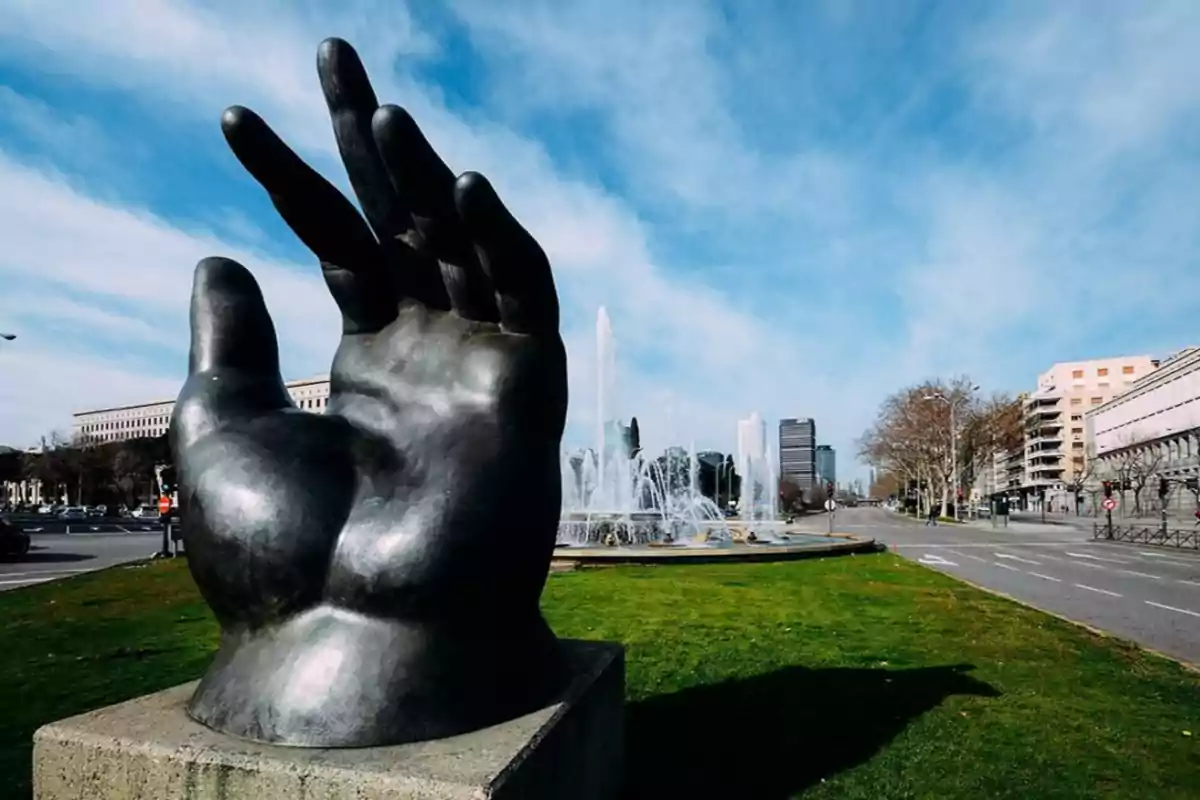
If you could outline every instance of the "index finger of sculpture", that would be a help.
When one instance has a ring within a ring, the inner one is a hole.
[[[395,105],[384,105],[377,110],[372,121],[373,134],[385,167],[397,194],[403,198],[419,231],[423,247],[442,264],[442,276],[454,310],[467,319],[492,322],[500,321],[492,284],[483,271],[471,240],[464,228],[454,201],[455,176],[433,148],[407,111]]]
[[[371,129],[372,117],[378,107],[378,102],[365,70],[355,50],[346,42],[336,37],[322,41],[318,51],[318,73],[340,153],[350,181],[367,220],[380,240],[409,236],[413,229],[413,220],[407,208],[393,187],[384,168]]]
[[[400,266],[409,295],[430,309],[448,309],[452,306],[435,259],[414,256],[420,239],[404,197],[397,193],[382,162],[372,131],[372,117],[378,107],[378,101],[362,63],[352,46],[337,37],[323,41],[318,50],[318,73],[341,157],[352,187],[386,257]]]
[[[190,313],[191,343],[189,358],[189,374],[172,419],[173,435],[177,446],[185,447],[232,417],[257,414],[286,407],[291,403],[280,375],[278,345],[275,330],[257,283],[245,267],[226,258],[206,258],[195,269]]]
[[[540,335],[558,334],[559,305],[550,264],[542,248],[511,214],[498,197],[487,179],[478,173],[467,172],[458,179],[455,186],[456,205],[465,228],[474,242],[481,263],[495,289],[502,327],[510,332]]]
[[[385,265],[382,251],[368,227],[352,204],[333,186],[308,165],[281,140],[257,114],[240,106],[232,106],[222,116],[223,133],[235,156],[268,193],[274,206],[288,225],[321,262],[326,282],[343,315],[346,333],[377,331],[394,319],[403,284]]]

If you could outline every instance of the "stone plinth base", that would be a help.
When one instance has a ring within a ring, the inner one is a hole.
[[[401,798],[482,800],[489,798],[604,800],[616,796],[622,775],[624,662],[620,644],[565,640],[574,677],[559,703],[509,722],[469,734],[433,741],[388,747],[352,749],[300,749],[257,744],[214,732],[187,718],[184,707],[197,684],[186,684],[44,726],[34,734],[33,792],[36,800],[285,800],[394,800]]]

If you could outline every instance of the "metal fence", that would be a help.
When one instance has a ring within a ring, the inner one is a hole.
[[[1170,529],[1159,526],[1153,527],[1138,525],[1110,525],[1097,523],[1093,527],[1093,538],[1114,541],[1120,541],[1186,549],[1200,550],[1200,528],[1184,529]]]

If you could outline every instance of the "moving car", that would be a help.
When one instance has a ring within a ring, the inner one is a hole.
[[[79,506],[70,506],[63,509],[59,514],[59,518],[65,520],[83,520],[87,518],[87,511],[85,507]]]
[[[30,548],[30,537],[6,518],[0,518],[0,560],[15,560],[21,558],[27,554]]]

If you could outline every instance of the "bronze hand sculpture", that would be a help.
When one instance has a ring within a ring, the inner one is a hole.
[[[378,104],[361,63],[350,45],[332,38],[319,47],[318,70],[344,164],[364,214],[299,158],[252,111],[233,106],[222,117],[223,132],[236,157],[267,191],[279,214],[316,256],[345,325],[331,368],[331,393],[324,416],[297,410],[281,381],[276,335],[257,284],[245,268],[227,259],[207,258],[196,269],[192,302],[190,370],[171,424],[189,569],[222,628],[220,649],[189,704],[190,716],[215,730],[268,743],[321,747],[386,745],[463,733],[518,716],[551,702],[565,681],[558,642],[540,615],[539,602],[556,536],[561,490],[559,451],[567,404],[566,363],[552,272],[543,250],[503,206],[484,177],[469,172],[456,179],[403,109]]]

